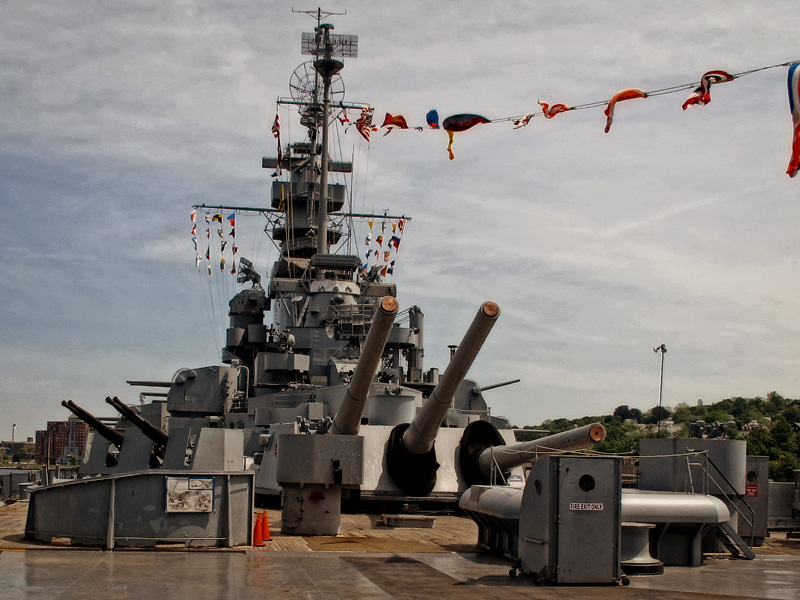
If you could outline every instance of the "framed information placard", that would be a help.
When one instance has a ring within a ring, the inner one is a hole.
[[[166,513],[209,513],[213,511],[214,497],[214,477],[165,477]]]

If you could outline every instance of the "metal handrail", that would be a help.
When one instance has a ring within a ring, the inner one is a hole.
[[[492,461],[492,465],[490,477],[490,485],[496,485],[496,474],[499,473],[504,485],[508,485],[508,482],[504,476],[495,458],[493,450],[495,446],[491,446],[492,450],[490,453]]]
[[[727,503],[741,516],[750,528],[750,546],[752,547],[754,543],[754,528],[755,512],[749,505],[745,499],[734,487],[724,474],[708,455],[708,450],[697,451],[705,457],[706,464],[710,464],[723,480],[751,514],[751,521],[732,501]],[[687,466],[694,464],[700,467],[705,474],[706,481],[710,480],[723,496],[727,497],[729,495],[710,474],[707,468],[699,463],[690,463],[687,456]],[[687,448],[688,452],[696,452],[694,450]],[[691,470],[689,467],[690,477],[691,479]]]

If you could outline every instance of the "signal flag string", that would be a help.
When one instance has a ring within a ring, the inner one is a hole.
[[[621,90],[608,100],[596,101],[570,106],[563,104],[550,104],[539,101],[540,111],[520,115],[490,119],[474,114],[458,114],[447,117],[442,123],[441,128],[448,132],[449,142],[447,149],[450,160],[455,159],[453,149],[453,133],[465,131],[479,124],[510,122],[514,125],[513,129],[519,129],[528,125],[531,119],[542,116],[550,120],[559,113],[605,107],[606,122],[605,133],[609,132],[613,120],[615,105],[619,102],[639,98],[645,98],[694,90],[682,106],[683,110],[693,105],[703,106],[711,102],[710,89],[712,85],[728,82],[755,73],[779,67],[789,67],[789,101],[794,125],[792,155],[786,173],[793,178],[800,169],[800,67],[800,61],[795,60],[756,68],[732,74],[719,70],[708,71],[702,76],[700,81],[672,86],[649,91],[633,88]],[[385,137],[395,129],[422,131],[439,130],[438,114],[436,110],[430,110],[426,116],[427,127],[417,126],[409,126],[405,117],[388,113],[381,128],[370,126],[372,131],[386,127]],[[364,109],[371,116],[375,109]],[[369,143],[369,135],[362,132],[365,138]]]

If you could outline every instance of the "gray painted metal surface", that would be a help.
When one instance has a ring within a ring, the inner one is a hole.
[[[787,531],[800,531],[800,511],[793,510],[793,505],[797,500],[798,491],[795,483],[791,482],[774,482],[770,481],[768,485],[769,489],[768,508],[768,527],[770,530]]]
[[[697,524],[716,524],[730,520],[730,513],[725,504],[719,499],[710,495],[685,493],[681,492],[664,492],[649,490],[623,489],[622,514],[623,521],[646,523]]]
[[[712,439],[647,438],[640,441],[640,452],[639,485],[641,489],[719,494],[745,494],[746,459],[746,442],[741,440]],[[708,457],[724,476],[720,476],[714,467],[706,464],[703,453],[707,453]],[[706,473],[713,477],[715,482],[709,481]]]
[[[164,542],[182,543],[188,546],[237,546],[251,544],[253,497],[252,472],[191,473],[184,471],[149,471],[137,473],[102,476],[31,489],[25,538],[49,542],[54,538],[67,538],[75,545],[101,545],[109,549],[116,547],[151,547]]]
[[[27,484],[36,480],[36,473],[28,470],[14,469],[0,469],[0,500],[5,500],[14,497],[18,498],[22,496]]]
[[[751,545],[760,546],[768,535],[769,497],[770,488],[769,483],[769,457],[747,456],[747,471],[745,477],[745,491],[743,499],[736,498],[732,501],[739,511],[737,532],[748,542],[752,541]]]
[[[519,570],[550,582],[561,584],[596,584],[617,582],[621,575],[619,559],[620,538],[621,472],[621,458],[554,457],[536,463],[531,472],[523,495],[519,523]]]

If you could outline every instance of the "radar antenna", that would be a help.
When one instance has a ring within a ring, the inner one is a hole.
[[[292,8],[292,13],[305,14],[317,20],[318,26],[321,22],[322,18],[326,18],[330,16],[347,16],[347,11],[340,13],[324,11],[319,7],[316,11],[312,10],[296,10]]]

